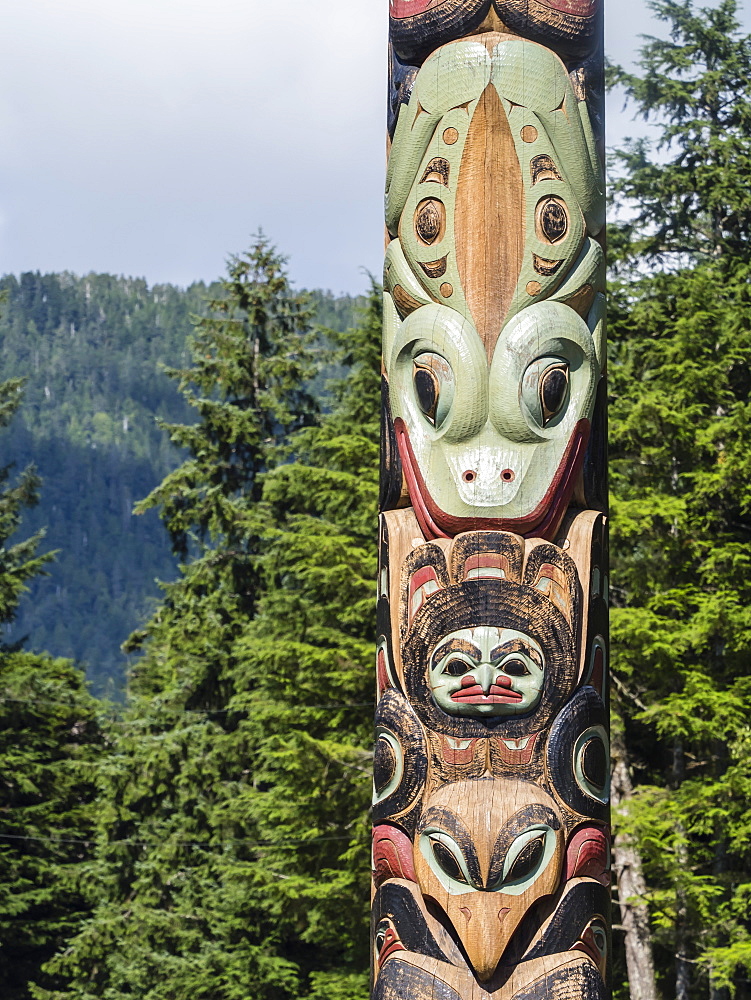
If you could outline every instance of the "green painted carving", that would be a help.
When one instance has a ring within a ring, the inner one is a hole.
[[[409,104],[401,108],[387,174],[386,221],[390,233],[398,239],[404,256],[392,274],[387,265],[386,286],[390,291],[398,282],[404,285],[403,263],[433,301],[444,302],[446,285],[451,285],[450,306],[467,319],[472,319],[462,286],[454,220],[457,194],[470,125],[486,86],[495,87],[508,123],[521,170],[525,197],[524,252],[516,287],[505,317],[498,316],[498,329],[519,311],[549,297],[566,298],[588,283],[598,292],[603,288],[603,257],[585,237],[598,235],[604,221],[604,185],[585,102],[578,101],[562,61],[548,49],[522,39],[488,35],[490,53],[483,42],[473,39],[445,45],[430,57],[419,72]],[[430,213],[433,228],[428,239],[421,237],[419,210],[428,200],[443,207],[441,223]],[[562,262],[545,273],[535,266],[535,259]],[[438,159],[448,179],[427,168]],[[497,164],[497,185],[504,185],[503,163]],[[554,169],[534,169],[541,159],[550,161]],[[445,260],[444,270],[430,266]],[[489,183],[493,183],[493,167],[489,168]],[[395,246],[390,252],[394,259],[399,255]]]
[[[534,639],[518,631],[490,626],[480,626],[453,632],[444,637],[432,653],[429,670],[432,695],[436,704],[448,714],[479,717],[525,714],[536,707],[541,697],[545,668],[543,651]]]
[[[511,520],[526,518],[541,505],[581,421],[591,418],[600,371],[601,336],[598,332],[598,351],[590,327],[571,307],[550,300],[533,305],[513,317],[500,335],[490,365],[483,345],[471,321],[445,305],[429,304],[414,311],[396,330],[386,359],[392,415],[403,420],[417,465],[432,501],[449,516],[463,518],[481,517]],[[440,423],[425,410],[415,379],[417,358],[430,352],[443,360],[441,368],[433,366],[439,400],[444,391],[451,392],[451,404],[443,409]],[[556,412],[544,415],[540,396],[545,374],[553,366],[564,372],[567,384]],[[602,304],[599,298],[590,312],[596,311],[595,330],[602,330]]]

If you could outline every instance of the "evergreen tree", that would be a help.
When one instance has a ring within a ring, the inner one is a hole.
[[[7,295],[0,319],[0,379],[25,376],[24,404],[6,433],[7,447],[22,466],[33,461],[46,485],[38,505],[25,511],[22,530],[30,536],[44,525],[49,546],[60,551],[46,574],[32,578],[13,621],[5,626],[7,639],[28,635],[28,648],[49,650],[85,664],[93,690],[123,693],[127,662],[120,645],[155,607],[159,591],[155,581],[175,579],[177,563],[155,508],[140,517],[133,516],[134,501],[149,494],[184,457],[159,427],[155,418],[171,423],[193,421],[196,414],[164,372],[164,366],[186,367],[192,314],[206,314],[207,296],[219,293],[219,287],[197,282],[185,288],[104,274],[28,273],[0,278],[0,287]],[[308,294],[318,323],[341,330],[351,327],[358,297],[315,291]],[[315,397],[324,396],[326,380],[340,370],[322,368],[309,388]]]
[[[642,54],[642,75],[617,73],[642,116],[658,120],[661,137],[656,156],[643,141],[618,157],[623,172],[614,187],[632,209],[631,219],[613,232],[619,281],[611,289],[611,468],[614,547],[612,623],[616,709],[624,719],[627,751],[635,767],[636,793],[620,818],[620,834],[631,834],[640,851],[648,886],[659,979],[665,994],[679,998],[745,996],[751,961],[751,925],[746,914],[751,881],[749,715],[751,707],[751,588],[749,581],[751,450],[748,358],[751,354],[751,300],[749,289],[751,202],[743,179],[751,153],[750,38],[740,33],[735,0],[724,0],[715,7],[695,8],[691,1],[654,0],[652,10],[671,27],[669,41],[648,39]]]
[[[351,396],[336,421],[331,415],[328,448],[312,428],[314,406],[304,386],[312,371],[308,305],[289,288],[280,259],[261,238],[247,256],[232,259],[224,297],[213,302],[213,315],[198,324],[193,367],[175,373],[200,418],[195,426],[169,425],[171,437],[190,452],[186,460],[141,506],[160,505],[176,548],[185,560],[180,580],[165,587],[164,603],[133,643],[144,647],[100,802],[97,882],[102,898],[90,923],[50,966],[67,987],[49,997],[82,1000],[119,997],[274,1000],[302,995],[349,997],[362,987],[367,935],[366,820],[370,727],[365,703],[370,685],[373,553],[375,472],[370,469],[370,485],[358,483],[358,473],[377,456],[372,427],[363,429],[370,450],[356,452],[342,430],[355,413]],[[293,493],[306,512],[327,506],[336,486],[352,488],[337,510],[350,510],[351,527],[335,528],[329,512],[316,537],[302,530],[303,515],[291,511]],[[319,486],[298,459],[306,448],[328,461]],[[300,612],[323,584],[329,605],[308,624]],[[280,560],[294,568],[299,594],[287,596],[291,578]],[[325,782],[325,771],[338,765],[345,777]],[[308,568],[283,544],[286,531]],[[291,448],[299,462],[279,466]],[[353,577],[340,593],[344,567]],[[318,802],[311,776],[328,801]],[[342,597],[352,598],[350,610],[342,615]],[[352,913],[363,929],[353,936]],[[369,545],[356,549],[366,531]]]
[[[81,925],[88,912],[84,889],[93,826],[94,766],[102,741],[97,718],[100,707],[86,692],[83,674],[70,661],[24,652],[20,644],[0,644],[0,767],[3,777],[0,787],[0,994],[8,1000],[28,1000],[37,984],[52,986],[56,979],[44,972],[44,964]],[[13,542],[24,508],[37,503],[39,480],[33,468],[26,468],[12,484],[10,464],[0,471],[0,622],[12,623],[20,596],[53,556],[36,554],[43,533]],[[22,379],[13,379],[0,384],[0,426],[7,426],[21,402]]]
[[[751,38],[740,31],[737,0],[722,0],[715,6],[697,8],[692,0],[651,0],[648,5],[656,17],[669,26],[669,39],[648,38],[640,53],[640,73],[628,73],[617,67],[611,70],[611,84],[621,84],[639,117],[656,125],[660,136],[655,144],[647,140],[630,141],[615,154],[614,194],[629,216],[628,224],[614,228],[614,249],[622,252],[625,246],[630,260],[655,260],[672,265],[703,259],[721,261],[728,266],[747,261],[751,252],[751,191],[746,179],[751,168],[751,104],[748,82],[751,77]]]
[[[348,373],[332,387],[334,407],[319,425],[296,434],[290,444],[297,459],[265,476],[263,497],[270,523],[264,560],[264,591],[257,616],[240,640],[246,680],[234,704],[249,709],[247,728],[258,759],[257,786],[234,805],[239,816],[246,810],[268,847],[257,870],[256,892],[262,892],[278,915],[281,952],[294,957],[302,988],[291,995],[326,1000],[362,1000],[367,995],[371,776],[375,627],[373,584],[377,571],[377,505],[379,473],[381,290],[374,284],[357,326],[343,334],[328,333],[338,349],[334,358]]]
[[[25,376],[24,403],[6,433],[7,449],[23,465],[33,461],[45,483],[39,504],[23,513],[23,532],[32,535],[44,525],[49,546],[60,551],[46,574],[31,579],[14,621],[4,627],[7,640],[28,635],[28,646],[85,662],[95,690],[123,690],[127,660],[119,647],[138,623],[143,621],[158,592],[154,578],[171,579],[176,574],[175,561],[155,510],[143,518],[132,517],[133,501],[147,494],[179,460],[179,454],[156,425],[155,416],[173,420],[186,419],[190,411],[173,384],[159,369],[159,363],[185,364],[191,313],[202,309],[207,290],[202,283],[183,289],[112,276],[26,273],[17,278],[6,276],[0,283],[7,296],[0,320],[0,379]]]

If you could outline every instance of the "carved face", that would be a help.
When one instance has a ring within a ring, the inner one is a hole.
[[[423,894],[433,899],[445,912],[454,927],[479,978],[485,982],[493,974],[510,939],[531,904],[558,888],[564,845],[561,821],[553,799],[530,783],[485,779],[443,785],[431,798],[419,824],[415,844],[415,870]]]
[[[511,319],[497,343],[490,365],[474,325],[446,306],[425,305],[407,317],[395,337],[390,366],[391,405],[401,459],[415,508],[429,534],[454,534],[467,528],[499,526],[522,533],[537,529],[551,511],[563,514],[584,456],[599,369],[590,332],[584,320],[568,307],[557,302],[542,302]]]
[[[535,640],[522,632],[490,626],[480,626],[452,632],[438,643],[430,658],[430,686],[435,703],[448,714],[481,717],[523,714],[535,708],[541,697],[545,667],[543,650]]]
[[[540,46],[497,34],[445,46],[428,59],[417,76],[409,106],[401,109],[389,166],[386,221],[393,237],[386,254],[384,352],[398,449],[415,511],[428,537],[451,536],[468,529],[497,528],[551,539],[570,500],[584,458],[603,359],[603,253],[591,237],[602,227],[602,189],[591,133],[562,62]],[[547,79],[558,103],[553,109],[536,84]],[[486,155],[504,166],[490,178],[484,167]],[[488,134],[496,145],[485,150]]]
[[[571,622],[576,620],[579,586],[575,567],[569,556],[553,544],[536,542],[524,558],[524,542],[506,533],[471,532],[458,537],[449,547],[433,543],[413,548],[403,563],[400,610],[401,648],[404,689],[420,721],[433,732],[464,741],[496,732],[505,740],[519,741],[548,727],[572,689],[578,668]]]

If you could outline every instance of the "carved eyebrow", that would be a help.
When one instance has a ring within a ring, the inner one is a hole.
[[[419,829],[421,833],[432,828],[448,834],[456,842],[464,857],[473,885],[477,888],[484,886],[479,862],[474,842],[461,819],[451,810],[442,806],[434,806],[429,808],[421,819]]]
[[[458,638],[454,638],[447,641],[437,648],[432,655],[431,659],[436,663],[451,652],[461,652],[465,653],[476,660],[482,660],[482,653],[480,649],[472,643],[466,640]]]
[[[491,652],[490,657],[492,662],[514,652],[522,652],[535,662],[541,669],[545,666],[538,650],[519,639],[515,639],[494,648]]]

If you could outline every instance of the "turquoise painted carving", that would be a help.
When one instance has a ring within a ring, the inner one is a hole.
[[[395,249],[386,256],[386,288],[407,280],[399,265],[405,260],[415,280],[434,301],[442,301],[441,285],[448,281],[454,288],[450,306],[471,320],[470,310],[463,292],[454,234],[456,201],[466,143],[480,99],[490,85],[497,93],[513,140],[524,189],[524,258],[507,314],[498,318],[497,336],[503,322],[532,302],[526,286],[532,280],[542,286],[533,301],[554,296],[574,267],[591,272],[593,264],[581,253],[586,235],[597,236],[604,223],[604,186],[585,102],[578,101],[563,63],[554,54],[533,42],[496,34],[487,36],[490,52],[482,41],[466,40],[444,46],[428,59],[418,74],[409,104],[400,110],[387,176],[386,222],[389,232],[400,241],[403,257]],[[426,239],[420,226],[419,207],[429,201],[441,219],[435,237]],[[534,268],[535,254],[540,259],[562,262],[547,275]],[[494,184],[493,167],[498,171],[497,185],[503,186],[505,163],[489,164],[487,182]],[[445,270],[433,278],[424,266],[445,260]],[[436,158],[447,164],[441,177],[427,168]],[[546,171],[534,168],[542,156],[552,165]],[[590,272],[580,282],[594,280]],[[518,224],[516,219],[510,219],[509,228]],[[603,258],[597,254],[600,273]]]
[[[518,631],[490,626],[480,626],[450,633],[439,642],[430,659],[430,683],[433,699],[440,708],[452,715],[488,716],[521,715],[532,711],[540,701],[545,669],[543,650],[534,639]]]

